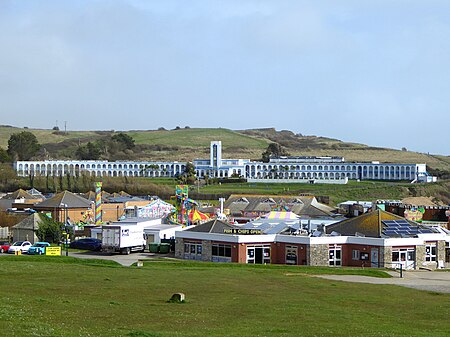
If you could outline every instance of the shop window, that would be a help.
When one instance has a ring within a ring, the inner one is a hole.
[[[297,265],[297,256],[298,248],[295,246],[286,246],[286,250],[285,263],[288,264]]]
[[[212,261],[215,262],[231,262],[231,245],[221,244],[212,244]]]
[[[184,246],[184,259],[193,260],[202,260],[202,244],[200,243],[196,243],[186,242]]]

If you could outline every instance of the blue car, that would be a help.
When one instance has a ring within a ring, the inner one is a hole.
[[[83,250],[100,251],[102,246],[102,241],[98,239],[92,238],[82,238],[71,242],[69,247],[71,248]]]
[[[46,242],[37,242],[29,248],[28,253],[30,255],[44,255],[47,247],[50,247],[50,243]]]

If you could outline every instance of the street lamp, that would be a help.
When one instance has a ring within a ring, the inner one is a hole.
[[[68,216],[68,205],[61,202],[60,207],[63,207],[64,217],[64,221],[63,223],[64,227],[63,227],[64,229],[63,233],[62,233],[64,237],[66,256],[68,256],[68,241],[69,235]]]

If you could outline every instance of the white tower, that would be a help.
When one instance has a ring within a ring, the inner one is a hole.
[[[215,169],[220,168],[222,160],[222,152],[221,141],[212,141],[210,145],[210,163],[211,167]]]

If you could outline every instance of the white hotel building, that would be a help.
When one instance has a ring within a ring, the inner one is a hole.
[[[407,180],[417,182],[432,182],[437,180],[426,172],[426,164],[401,164],[372,162],[368,163],[345,162],[344,157],[285,157],[273,158],[267,163],[245,159],[222,159],[222,148],[221,141],[212,141],[210,147],[210,159],[194,159],[193,163],[198,177],[204,177],[225,178],[235,176],[243,177],[250,182],[291,182],[344,184],[351,180]],[[105,176],[154,177],[175,177],[184,172],[186,162],[117,161],[113,162],[97,160],[46,160],[44,161],[17,161],[14,166],[19,176],[52,176],[77,175],[83,172],[92,176],[100,177]]]

